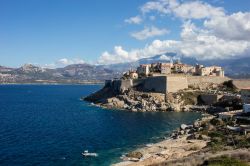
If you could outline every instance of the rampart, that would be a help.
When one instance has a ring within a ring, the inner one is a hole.
[[[187,78],[186,76],[182,77],[184,76],[167,76],[167,87],[166,92],[177,92],[179,90],[188,88],[188,83]]]
[[[197,85],[201,83],[212,83],[219,84],[229,80],[231,79],[227,77],[213,76],[187,76],[188,85]]]
[[[174,75],[168,75],[166,76],[154,76],[140,79],[136,79],[116,80],[106,81],[106,86],[111,86],[114,91],[118,93],[118,92],[122,92],[134,87],[139,86],[140,86],[140,90],[147,92],[156,92],[165,94],[169,92],[176,92],[179,90],[183,89],[188,88],[188,85],[198,85],[202,83],[214,83],[219,84],[225,82],[223,81],[231,80],[227,77],[223,77],[211,76],[210,77],[206,76],[186,76],[180,75],[182,76]],[[249,79],[249,83],[250,85],[250,81]]]

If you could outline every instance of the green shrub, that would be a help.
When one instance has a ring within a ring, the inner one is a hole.
[[[207,160],[209,161],[205,161],[207,162],[206,165],[211,166],[248,166],[248,164],[242,161],[234,159],[235,158],[231,158],[223,156],[221,157],[214,158]]]
[[[216,126],[220,126],[224,124],[224,121],[220,119],[216,118],[214,118],[210,120],[210,122],[211,124]]]

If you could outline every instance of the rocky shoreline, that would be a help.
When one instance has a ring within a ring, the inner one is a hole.
[[[199,135],[195,132],[203,130],[202,129],[201,124],[202,123],[207,120],[212,118],[212,116],[209,116],[209,117],[198,119],[191,125],[182,124],[178,129],[174,130],[166,140],[161,141],[157,143],[151,144],[146,145],[146,147],[141,148],[127,154],[121,157],[123,161],[119,163],[113,164],[113,166],[142,165],[148,165],[153,164],[160,163],[166,160],[181,158],[198,151],[206,146],[208,141],[209,141],[209,137]]]
[[[239,92],[232,84],[230,81],[222,84],[207,84],[203,87],[191,87],[177,92],[164,94],[160,93],[146,92],[141,91],[138,89],[131,89],[124,91],[118,93],[108,86],[105,86],[100,90],[84,98],[83,99],[105,108],[132,111],[136,112],[157,111],[196,111],[201,112],[204,117],[195,121],[193,124],[188,125],[182,124],[179,129],[173,131],[169,138],[160,142],[154,144],[150,144],[143,148],[138,149],[121,157],[124,161],[113,165],[118,166],[124,166],[165,165],[191,165],[201,165],[217,157],[220,160],[224,160],[223,156],[229,157],[233,156],[240,161],[250,163],[250,134],[244,135],[235,132],[231,133],[227,128],[228,125],[237,126],[235,120],[231,119],[224,121],[221,119],[216,117],[218,113],[238,110],[242,110],[242,102],[239,96]],[[242,154],[244,160],[236,154]],[[227,137],[229,134],[232,139]]]
[[[150,144],[145,147],[138,149],[123,156],[121,158],[123,161],[112,165],[115,166],[130,166],[161,165],[184,165],[188,166],[203,165],[207,162],[215,158],[227,157],[232,158],[232,157],[244,163],[250,163],[250,135],[247,136],[247,140],[249,141],[249,146],[243,146],[236,147],[229,144],[222,148],[215,151],[212,145],[218,138],[208,134],[218,131],[221,126],[215,123],[225,123],[212,115],[206,115],[197,120],[191,125],[182,124],[179,129],[175,130],[168,139],[162,141],[154,144]]]

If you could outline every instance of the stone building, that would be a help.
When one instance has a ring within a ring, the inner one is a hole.
[[[204,76],[217,76],[224,77],[224,69],[223,71],[222,67],[216,66],[205,67],[202,65],[198,65],[198,63],[195,67],[195,75]]]
[[[161,74],[171,74],[171,69],[173,65],[172,63],[160,63],[160,70]]]
[[[245,88],[241,90],[241,97],[244,104],[243,107],[243,111],[246,112],[250,112],[250,86],[249,88]]]
[[[146,76],[146,77],[150,75],[148,74],[154,75],[161,74],[165,75],[182,73],[184,74],[200,76],[213,76],[224,77],[224,71],[222,67],[217,66],[213,66],[205,67],[202,65],[198,65],[198,64],[195,66],[190,65],[181,63],[180,61],[176,61],[175,63],[169,62],[171,63],[159,63],[145,64],[141,65],[137,68],[137,72],[139,76],[143,77]]]
[[[148,76],[150,72],[150,70],[151,64],[144,64],[140,65],[137,69],[137,72],[139,76]]]

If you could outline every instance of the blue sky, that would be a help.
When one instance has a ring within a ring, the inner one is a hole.
[[[216,14],[212,16],[204,16],[204,18],[197,18],[192,16],[188,18],[179,15],[175,10],[165,13],[157,8],[151,8],[154,3],[161,3],[165,0],[153,0],[150,9],[146,12],[142,12],[142,7],[150,1],[144,0],[51,0],[0,0],[0,65],[16,67],[26,63],[30,63],[37,64],[42,66],[46,65],[52,67],[85,61],[89,63],[117,63],[125,61],[133,61],[139,58],[152,56],[155,53],[159,53],[169,51],[179,51],[187,56],[197,56],[203,58],[209,58],[206,54],[207,50],[203,51],[191,51],[187,48],[181,48],[175,44],[169,45],[169,41],[180,42],[190,48],[191,42],[187,43],[186,37],[181,36],[185,26],[194,30],[198,37],[205,30],[210,31],[205,33],[210,37],[214,36],[218,38],[219,44],[225,44],[234,42],[231,52],[226,51],[222,52],[215,52],[213,58],[221,58],[218,54],[225,54],[224,58],[229,58],[240,55],[245,56],[249,49],[249,38],[242,39],[243,34],[235,34],[224,39],[219,33],[222,27],[210,23],[209,26],[204,27],[205,21],[218,21]],[[240,17],[248,20],[250,9],[250,0],[228,0],[224,1],[220,0],[212,0],[210,1],[199,1],[198,5],[211,6],[215,9],[218,7],[222,7],[224,11],[223,20],[228,18],[235,13],[242,12],[244,16]],[[136,23],[127,21],[132,17],[140,17],[140,21]],[[177,5],[181,6],[194,1],[179,1]],[[238,44],[246,46],[240,50],[232,49]],[[205,45],[198,45],[197,50]],[[244,27],[247,33],[247,35],[249,31]],[[224,40],[222,43],[220,39]]]

